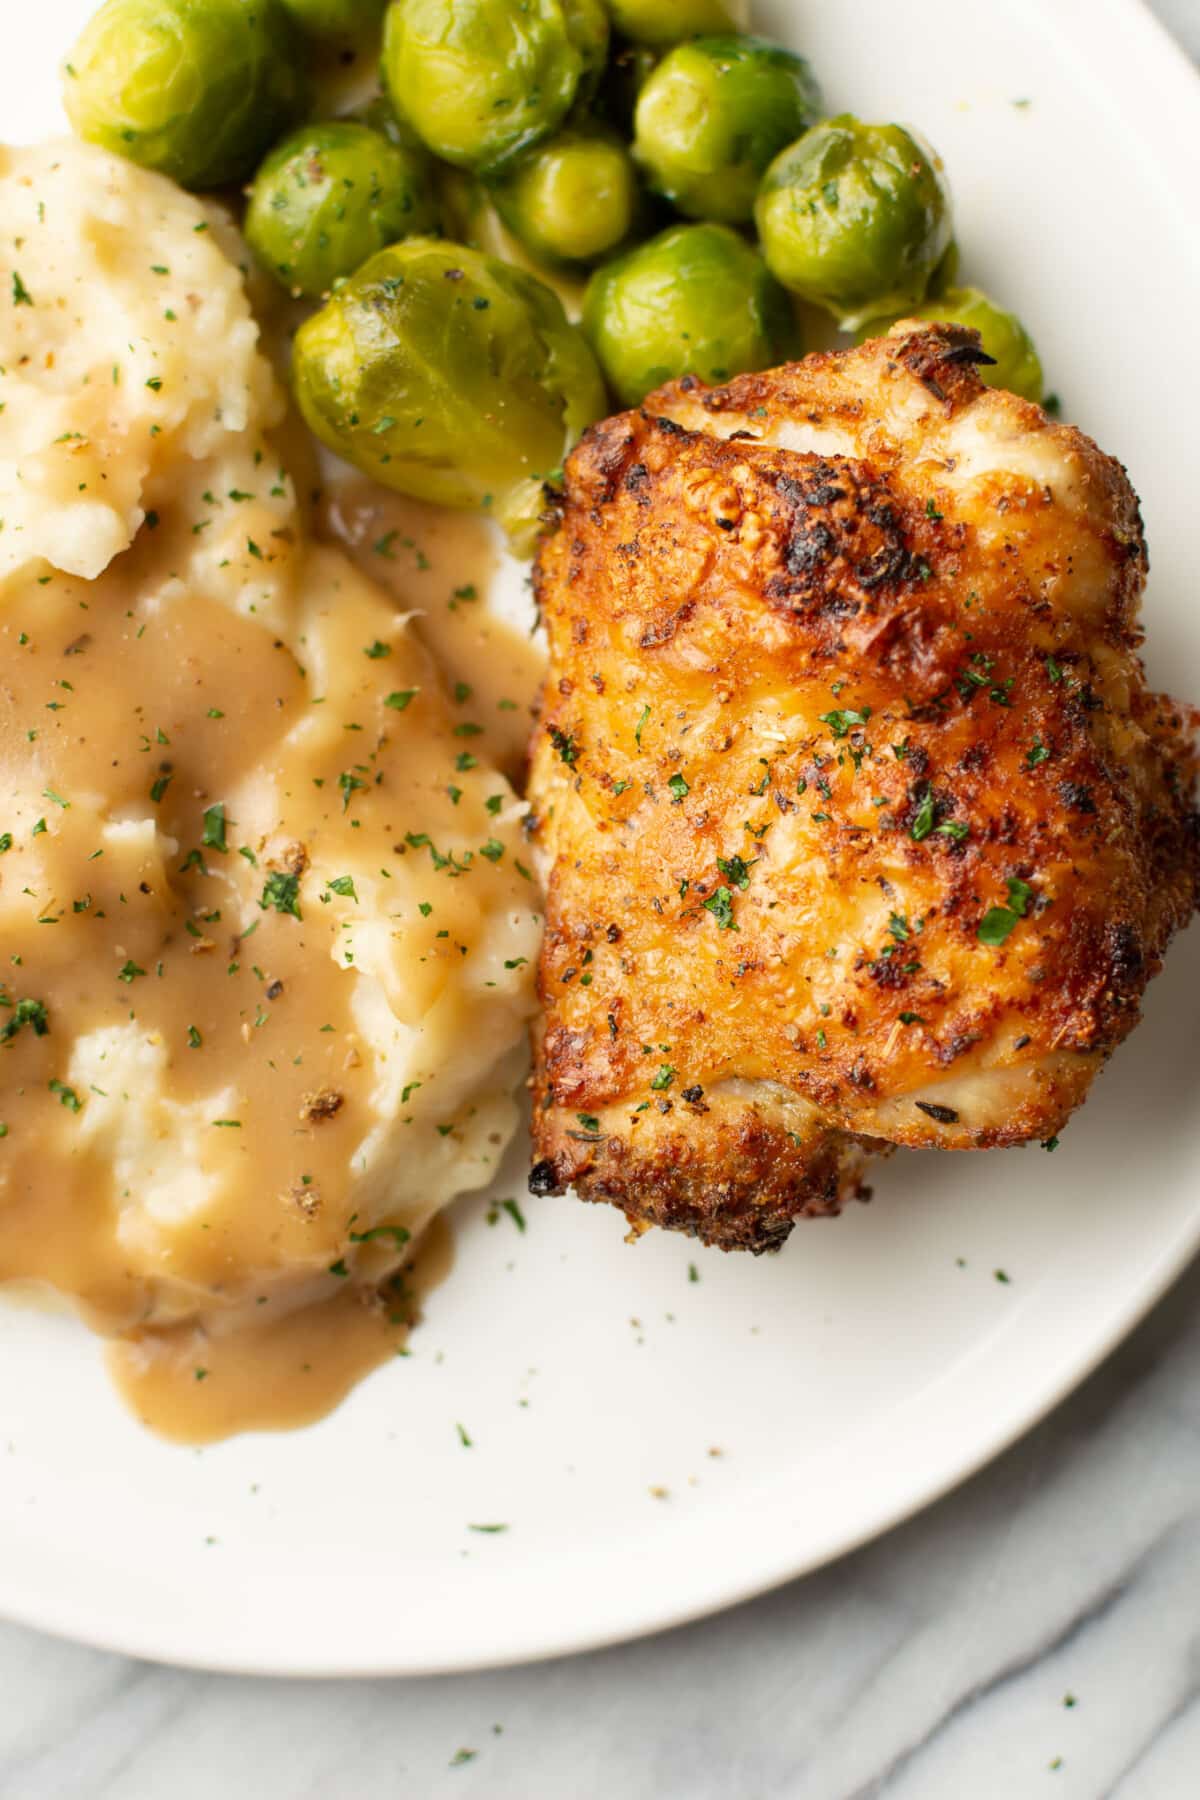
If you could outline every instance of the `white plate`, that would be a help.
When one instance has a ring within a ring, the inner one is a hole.
[[[505,1662],[582,1648],[691,1618],[819,1565],[925,1504],[1002,1448],[1074,1385],[1140,1316],[1200,1243],[1200,1115],[1195,1025],[1200,934],[1191,935],[1150,993],[1147,1015],[1052,1158],[1035,1149],[978,1157],[901,1156],[877,1171],[877,1201],[835,1223],[803,1224],[777,1260],[727,1258],[660,1235],[627,1249],[617,1214],[562,1201],[526,1202],[526,1235],[506,1217],[490,1229],[477,1202],[459,1211],[457,1268],[431,1300],[411,1358],[377,1373],[326,1423],[295,1436],[244,1438],[200,1453],[170,1448],[141,1433],[110,1395],[93,1342],[68,1320],[0,1307],[0,1609],[18,1619],[143,1656],[214,1667],[283,1673],[426,1672]],[[1200,364],[1179,348],[1200,311],[1200,86],[1133,0],[1046,0],[979,8],[953,0],[760,0],[757,23],[811,53],[833,105],[918,123],[943,152],[952,175],[967,271],[1026,315],[1069,414],[1126,459],[1144,502],[1155,564],[1147,613],[1151,673],[1200,698],[1193,434],[1200,414]],[[12,137],[56,128],[53,67],[90,1],[30,7],[0,72],[0,117]]]

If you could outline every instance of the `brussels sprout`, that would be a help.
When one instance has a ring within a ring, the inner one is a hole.
[[[689,372],[717,382],[743,371],[760,369],[799,353],[796,326],[786,294],[771,277],[758,254],[731,228],[711,224],[677,225],[594,272],[584,299],[583,324],[611,387],[624,405],[635,405],[656,386]]]
[[[830,310],[845,328],[855,329],[866,317],[918,304],[951,238],[950,205],[937,157],[918,139],[897,125],[864,125],[847,114],[819,124],[777,157],[766,173],[754,211],[764,255],[774,274],[795,293]]]
[[[441,213],[441,233],[453,242],[463,244],[535,277],[556,294],[570,320],[578,320],[588,271],[586,266],[535,262],[524,245],[503,222],[487,187],[476,177],[443,163],[435,166]]]
[[[300,330],[295,340],[294,384],[304,418],[323,443],[390,488],[453,507],[490,507],[520,545],[529,543],[541,505],[541,481],[558,467],[571,441],[606,408],[602,380],[586,341],[568,321],[556,296],[537,279],[477,251],[428,238],[415,238],[375,254]]]
[[[761,38],[726,36],[699,39],[674,47],[647,80],[636,105],[634,154],[653,187],[687,216],[740,224],[751,219],[760,178],[774,156],[809,127],[820,113],[820,93],[806,60]]]
[[[632,232],[638,210],[639,186],[630,155],[619,139],[594,129],[568,129],[531,152],[508,177],[489,185],[491,194],[502,221],[536,259],[553,264],[590,262],[615,250]]]
[[[259,258],[291,292],[315,297],[328,291],[337,280],[353,273],[371,254],[406,236],[434,230],[439,217],[426,153],[395,144],[363,124],[345,121],[303,127],[276,146],[261,166],[252,187],[244,227],[246,238]]]
[[[1032,340],[1016,315],[1001,308],[977,287],[950,287],[941,295],[891,317],[869,321],[858,331],[859,342],[883,334],[901,317],[958,324],[978,330],[985,351],[995,360],[994,365],[980,365],[978,371],[984,382],[1040,404],[1044,393],[1043,370]]]
[[[282,0],[282,4],[305,36],[320,41],[345,41],[360,43],[380,30],[388,0]]]
[[[583,85],[585,92],[602,67],[607,41],[607,21],[598,0],[523,0],[519,7],[508,0],[394,0],[385,20],[383,76],[396,112],[437,155],[458,166],[493,172],[558,128]]]
[[[197,190],[246,179],[267,147],[302,114],[308,97],[296,34],[277,0],[107,0],[83,31],[65,67],[64,104],[77,135]]]
[[[617,30],[635,43],[664,48],[691,37],[736,30],[739,20],[725,0],[609,0],[609,10]]]

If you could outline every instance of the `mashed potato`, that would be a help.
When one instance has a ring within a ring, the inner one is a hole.
[[[539,934],[538,899],[523,862],[520,802],[487,757],[488,735],[462,690],[451,703],[397,603],[335,550],[307,542],[290,479],[271,437],[284,412],[240,278],[201,205],[159,178],[84,146],[0,152],[0,743],[6,814],[0,821],[0,1127],[0,1279],[35,1279],[68,1294],[107,1333],[199,1322],[203,1330],[288,1311],[378,1275],[456,1193],[487,1183],[517,1122],[514,1102]]]

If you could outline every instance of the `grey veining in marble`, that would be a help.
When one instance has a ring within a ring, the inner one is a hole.
[[[1162,22],[1175,36],[1194,59],[1200,60],[1200,3],[1196,0],[1152,0],[1151,10],[1155,12]]]
[[[1200,1800],[1200,1265],[1195,1266],[1124,1348],[1044,1425],[963,1489],[902,1529],[827,1570],[717,1619],[637,1644],[547,1666],[422,1682],[270,1683],[159,1670],[0,1625],[0,1800],[200,1800],[253,1794],[257,1800],[408,1800],[842,1800]],[[1157,0],[1157,13],[1200,59],[1200,0]]]

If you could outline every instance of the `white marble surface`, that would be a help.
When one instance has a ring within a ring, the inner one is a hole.
[[[977,1479],[914,1522],[820,1574],[714,1620],[638,1644],[554,1665],[424,1682],[274,1683],[188,1674],[141,1665],[0,1625],[0,1800],[208,1800],[222,1794],[270,1799],[481,1796],[494,1800],[974,1800],[1191,1800],[1200,1793],[1200,1265],[1196,1265],[1125,1347],[1049,1421]],[[1200,0],[1157,0],[1155,11],[1200,59]]]

